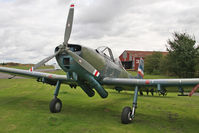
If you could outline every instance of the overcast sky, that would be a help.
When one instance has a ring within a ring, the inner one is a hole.
[[[199,1],[195,0],[165,0],[167,1],[159,0],[74,0],[50,0],[46,1],[42,0],[0,0],[0,63],[5,62],[36,63],[42,59],[52,54],[53,54],[55,47],[63,42],[64,30],[70,4],[75,2],[75,7],[74,22],[71,37],[69,41],[71,43],[75,43],[94,48],[104,45],[109,47],[112,49],[115,56],[119,56],[124,50],[139,50],[162,51],[166,51],[166,43],[169,38],[172,38],[172,34],[174,31],[181,32],[186,32],[191,35],[194,35],[197,41],[199,40]]]

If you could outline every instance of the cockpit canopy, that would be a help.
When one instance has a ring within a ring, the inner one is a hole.
[[[114,62],[115,62],[113,55],[113,54],[110,48],[105,46],[100,46],[102,47],[98,47],[96,50],[96,51],[105,57],[109,59]]]

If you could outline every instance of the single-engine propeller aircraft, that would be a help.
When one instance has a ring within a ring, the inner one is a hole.
[[[104,85],[113,87],[117,90],[125,89],[125,87],[135,87],[133,103],[132,107],[124,107],[122,113],[121,118],[121,122],[125,124],[130,123],[134,119],[135,115],[135,111],[137,107],[138,89],[143,86],[157,86],[158,90],[161,90],[162,87],[171,86],[176,86],[180,87],[185,86],[196,86],[199,82],[199,78],[191,79],[142,79],[144,75],[144,62],[141,58],[140,62],[137,76],[134,77],[126,71],[123,68],[120,61],[114,59],[111,49],[107,47],[101,47],[96,49],[92,49],[76,44],[69,44],[68,41],[69,40],[72,28],[74,11],[74,6],[72,3],[69,10],[68,17],[65,30],[64,40],[63,44],[56,47],[54,54],[44,59],[35,65],[29,70],[24,70],[4,67],[0,67],[0,72],[10,73],[12,74],[33,77],[39,82],[41,82],[56,86],[54,93],[54,97],[50,103],[50,111],[53,113],[57,113],[61,111],[62,105],[61,101],[58,97],[59,90],[61,84],[68,84],[72,88],[78,86],[80,86],[85,93],[90,97],[94,96],[96,91],[102,98],[106,98],[108,96],[108,92],[104,89]],[[34,71],[39,67],[43,65],[54,57],[59,65],[66,73],[66,75],[59,75],[40,72]]]

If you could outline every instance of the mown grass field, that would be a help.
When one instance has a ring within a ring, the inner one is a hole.
[[[109,132],[120,133],[164,133],[168,132],[181,133],[198,133],[199,129],[199,96],[187,97],[178,97],[176,93],[168,93],[167,97],[151,96],[138,96],[138,106],[135,119],[133,123],[126,125],[121,124],[120,119],[121,112],[123,107],[132,105],[133,95],[133,91],[126,91],[119,93],[113,90],[108,90],[109,94],[108,98],[102,99],[97,95],[91,98],[87,97],[80,88],[72,89],[65,85],[62,85],[60,91],[59,98],[62,99],[63,105],[62,112],[57,114],[50,113],[49,108],[49,101],[53,98],[54,86],[47,85],[39,83],[32,79],[0,79],[0,133],[14,132],[15,133],[49,133],[53,132],[62,133],[105,133]]]

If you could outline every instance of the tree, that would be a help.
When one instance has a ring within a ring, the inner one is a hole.
[[[181,77],[190,77],[192,76],[188,74],[190,73],[194,74],[195,72],[195,68],[197,64],[196,59],[198,58],[199,52],[198,53],[199,47],[197,46],[196,45],[196,41],[194,37],[192,37],[186,33],[179,33],[175,32],[174,34],[173,32],[173,40],[170,39],[166,42],[168,43],[167,48],[168,53],[169,51],[168,58],[168,68],[169,72],[173,73],[178,76]]]
[[[163,57],[162,53],[160,52],[153,52],[153,54],[146,57],[145,60],[145,69],[146,73],[153,74],[160,74],[160,63]]]
[[[160,73],[166,75],[171,75],[171,73],[169,73],[168,66],[169,66],[168,63],[168,56],[167,55],[163,56],[163,57],[160,62]]]

